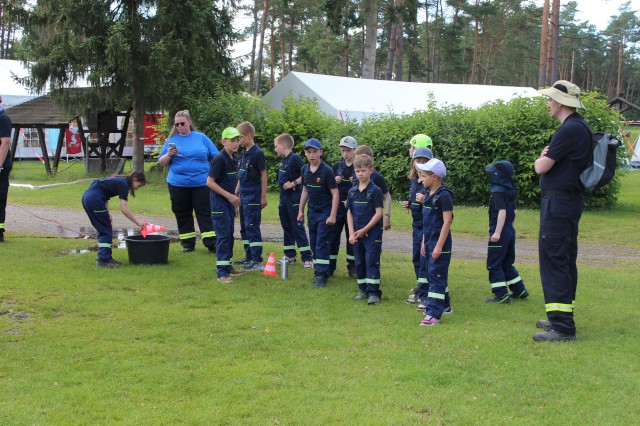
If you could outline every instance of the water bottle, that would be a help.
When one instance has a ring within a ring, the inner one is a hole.
[[[281,277],[284,281],[285,280],[288,278],[288,269],[289,261],[287,257],[286,256],[280,261],[281,267]]]

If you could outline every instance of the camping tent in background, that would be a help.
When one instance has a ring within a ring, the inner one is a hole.
[[[631,156],[630,162],[630,166],[635,169],[636,168],[640,168],[640,135],[639,135],[636,140],[634,151]]]
[[[282,109],[283,101],[287,96],[313,98],[317,99],[320,109],[327,114],[345,120],[360,120],[368,116],[393,113],[399,115],[410,114],[417,110],[428,110],[430,95],[438,106],[459,105],[471,108],[477,108],[488,102],[500,100],[507,102],[517,97],[535,97],[540,96],[535,89],[528,87],[455,84],[403,82],[342,77],[297,72],[290,72],[270,91],[261,99],[276,109]]]

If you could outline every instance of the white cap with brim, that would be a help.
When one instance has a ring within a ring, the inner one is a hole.
[[[415,163],[415,167],[421,170],[433,173],[440,177],[442,180],[446,175],[446,167],[444,163],[440,160],[436,158],[433,158],[426,163],[419,164],[421,163]]]
[[[545,89],[538,90],[538,93],[546,96],[563,105],[575,108],[579,108],[586,109],[579,99],[580,93],[580,89],[577,85],[565,80],[560,80],[555,82],[553,86]]]

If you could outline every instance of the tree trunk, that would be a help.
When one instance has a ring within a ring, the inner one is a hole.
[[[140,171],[144,171],[144,126],[145,106],[134,99],[132,107],[133,107],[134,121],[134,130],[133,149],[132,166],[133,170]],[[132,92],[138,89],[132,87]]]
[[[255,92],[259,97],[261,90],[261,79],[263,63],[263,59],[264,41],[267,23],[268,18],[269,0],[263,0],[263,14],[261,22],[260,35],[260,40],[258,52],[258,60],[256,76],[256,87]]]
[[[284,18],[282,15],[280,19],[279,32],[280,39],[281,67],[281,80],[287,73],[286,59],[285,46],[285,40],[284,33],[285,35],[284,26]]]
[[[274,87],[275,83],[275,33],[274,29],[273,20],[272,18],[270,26],[270,86],[270,90]]]
[[[543,87],[547,86],[546,72],[547,64],[548,43],[549,35],[548,37],[549,25],[549,0],[545,0],[543,8],[542,25],[540,41],[539,71],[538,87]]]
[[[618,64],[617,77],[616,92],[616,96],[620,96],[622,93],[622,75],[624,60],[624,50],[625,40],[624,35],[621,30],[619,44]]]
[[[250,69],[249,92],[254,86],[256,54],[256,48],[258,32],[259,28],[258,13],[258,1],[260,0],[255,0],[253,10],[253,24],[252,45],[251,56]]]
[[[388,49],[386,69],[385,78],[387,80],[392,80],[393,76],[393,62],[395,58],[396,40],[396,32],[397,28],[395,24],[393,18],[389,25],[389,45]]]
[[[404,52],[403,48],[404,30],[404,15],[403,11],[404,5],[404,0],[396,0],[396,9],[397,7],[396,15],[397,19],[396,28],[396,48],[395,71],[395,81],[403,81],[403,60]]]
[[[429,4],[425,2],[425,9],[426,13],[425,16],[425,45],[426,49],[425,56],[426,54],[425,61],[425,66],[427,70],[427,81],[432,81],[432,75],[433,77],[432,68],[430,45],[431,44],[429,26]]]
[[[476,15],[474,18],[475,25],[474,23],[474,31],[473,52],[472,65],[470,83],[475,84],[477,64],[478,53],[479,21],[478,17]],[[475,5],[478,6],[478,0],[476,0]]]
[[[365,13],[366,25],[365,30],[362,63],[362,73],[361,77],[367,79],[371,79],[375,78],[376,51],[377,47],[377,4],[376,0],[365,0]]]
[[[547,76],[547,81],[549,85],[558,80],[559,73],[558,68],[558,55],[559,33],[560,0],[553,0],[551,22],[552,34],[550,50],[550,58],[551,62],[549,65]]]

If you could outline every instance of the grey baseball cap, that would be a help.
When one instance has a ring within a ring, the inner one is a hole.
[[[354,149],[357,147],[357,143],[356,139],[350,136],[344,136],[340,141],[339,146],[341,147],[345,147],[350,149]]]

